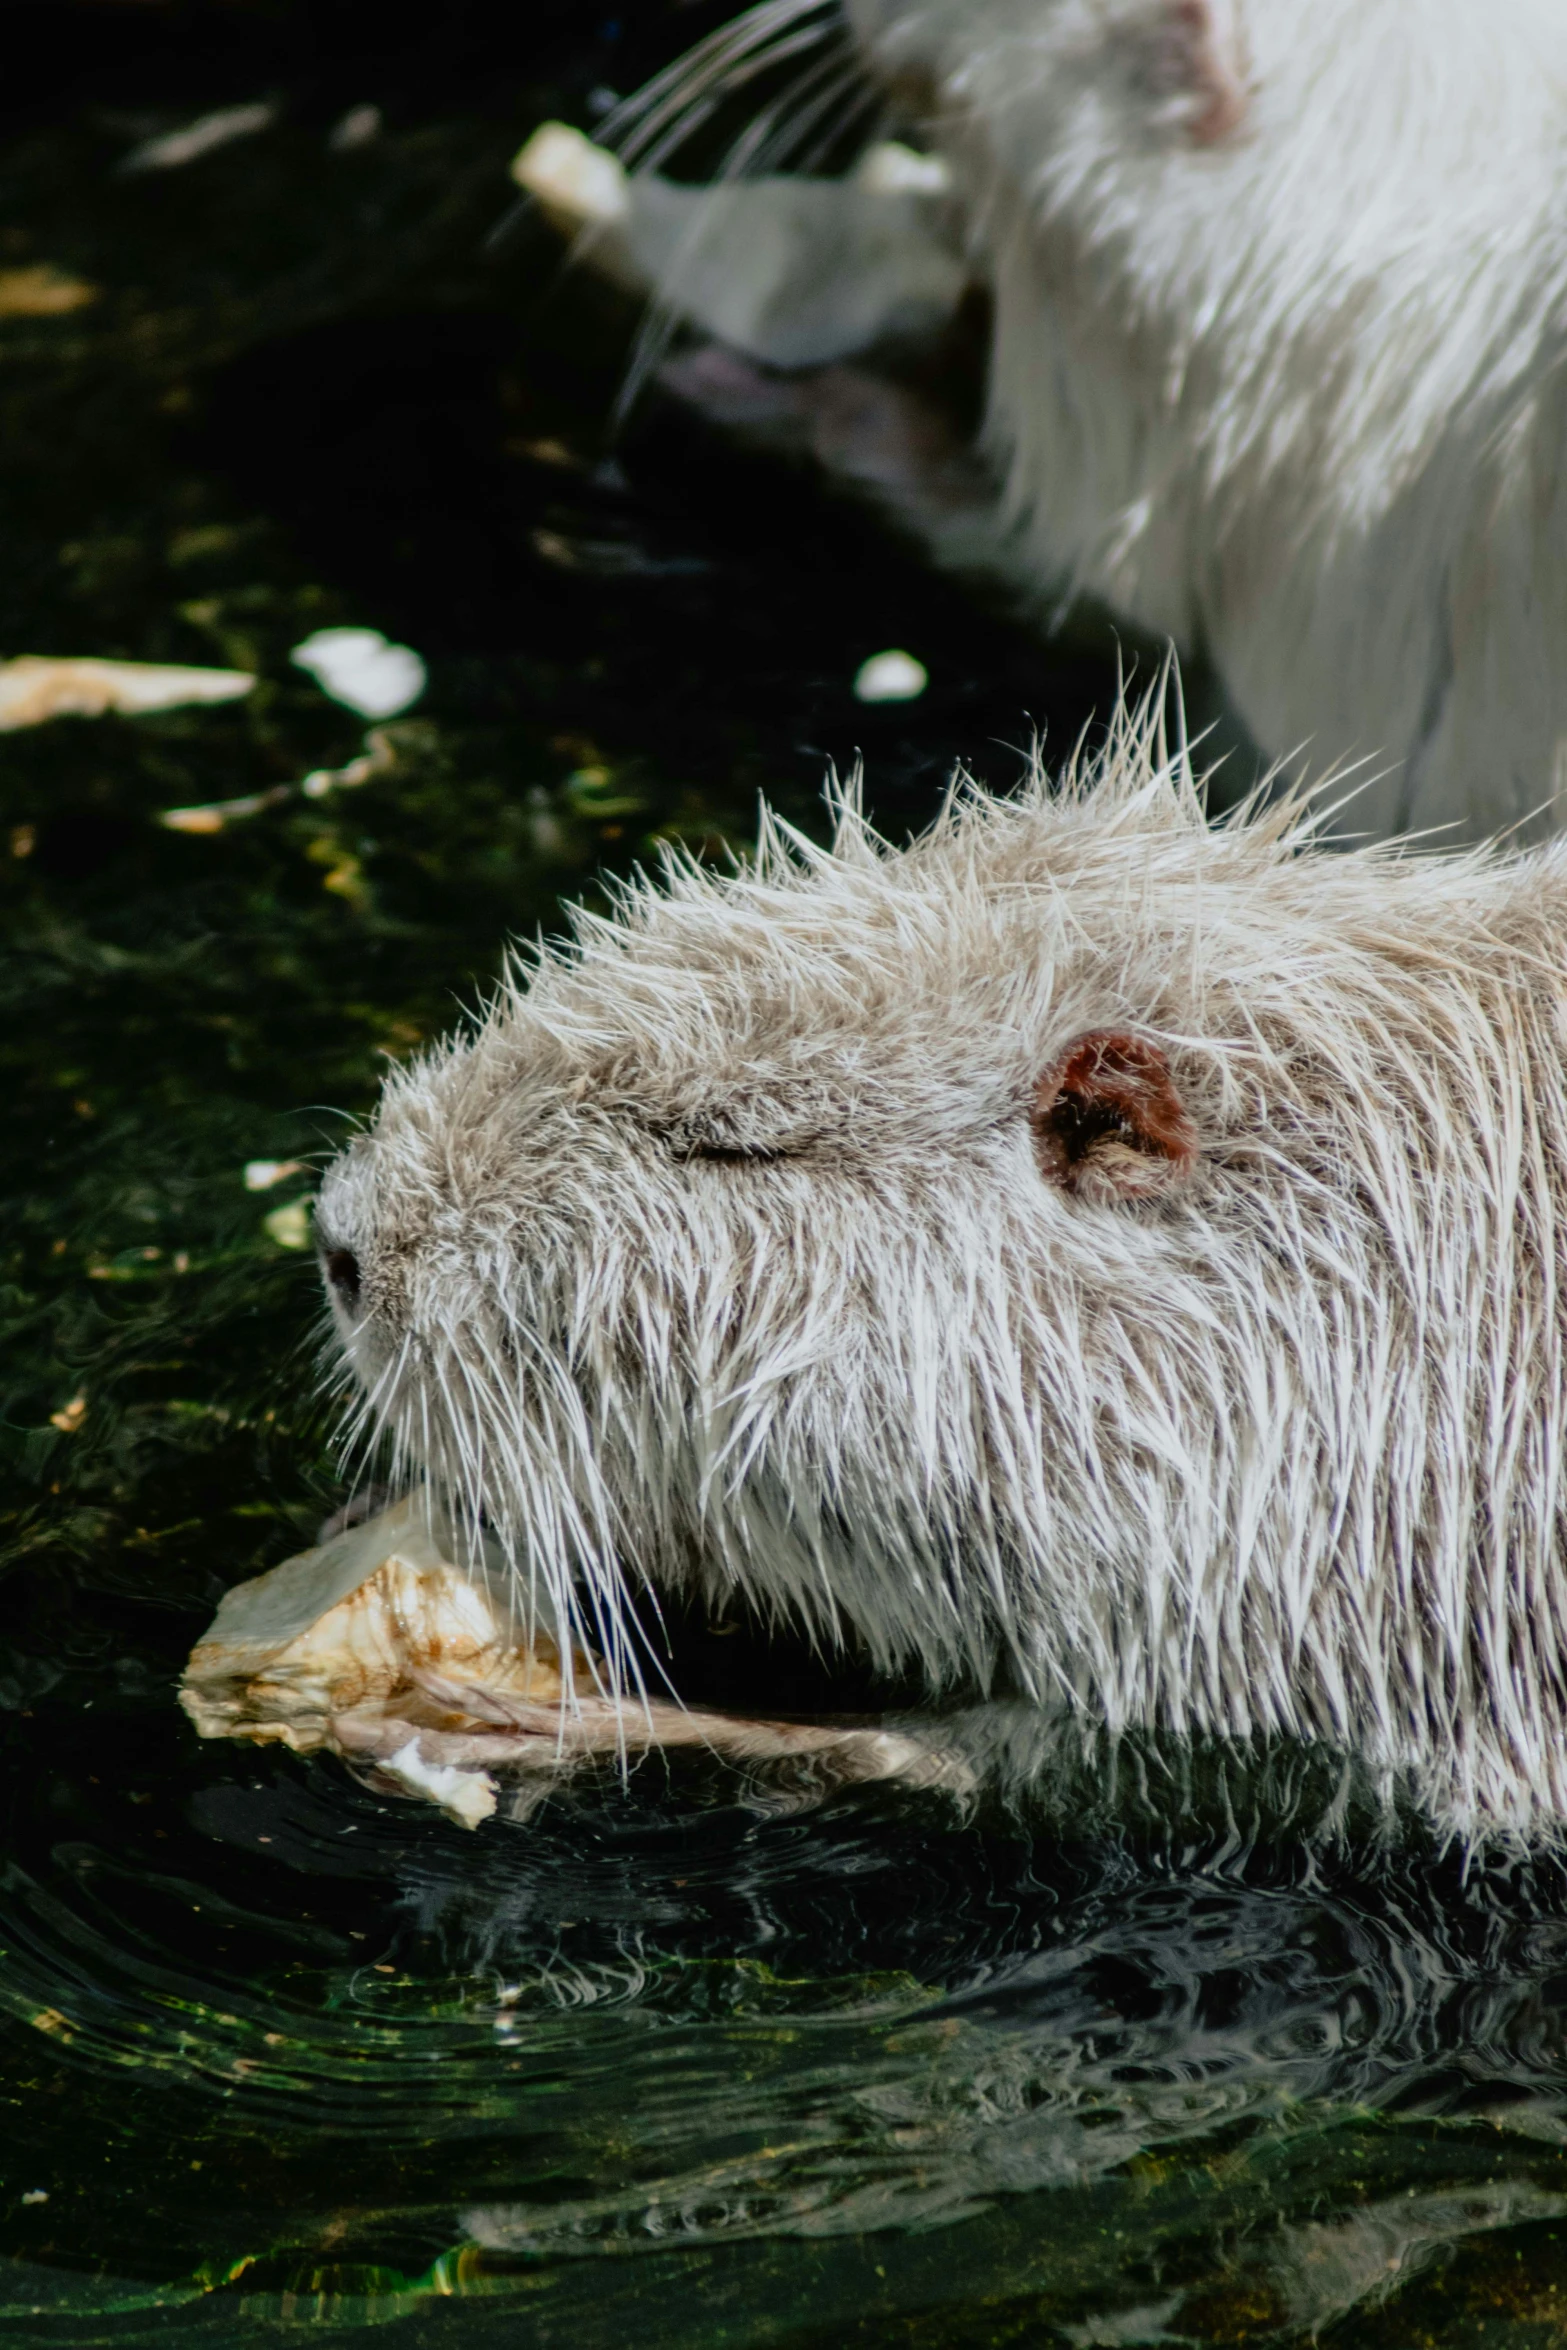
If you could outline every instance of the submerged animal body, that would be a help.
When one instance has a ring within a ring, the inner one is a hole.
[[[519,1599],[635,1681],[628,1593],[641,1581],[803,1624],[946,1692],[1004,1692],[1069,1725],[1324,1740],[1409,1783],[1457,1828],[1539,1830],[1567,1819],[1567,1569],[1562,1282],[1567,1225],[1567,850],[1319,853],[1299,809],[1210,827],[1188,770],[1145,719],[1123,717],[1096,769],[1001,801],[964,789],[928,836],[894,852],[847,805],[830,852],[766,827],[755,865],[725,877],[677,863],[506,987],[474,1030],[390,1078],[377,1118],[325,1178],[318,1222],[337,1332],[367,1422],[510,1562]]]
[[[705,227],[692,190],[632,177],[617,247],[668,304],[764,362],[841,361],[953,287],[955,252],[994,305],[983,446],[996,496],[981,525],[966,515],[953,554],[989,560],[1047,606],[1084,593],[1156,636],[1208,653],[1253,739],[1272,759],[1367,760],[1380,774],[1355,819],[1379,831],[1454,824],[1476,835],[1528,817],[1560,821],[1567,722],[1567,12],[1556,1],[1302,0],[842,0],[861,61],[946,168],[948,197],[900,179],[879,214],[861,179],[719,188]],[[770,0],[692,62],[689,112],[701,116],[732,57],[734,81],[835,13],[805,0]],[[921,519],[905,451],[856,449],[840,367],[830,369],[821,445],[867,479],[881,473],[906,519]],[[650,155],[670,145],[680,121],[678,69],[645,112]],[[744,392],[686,370],[689,389],[743,415]],[[947,526],[940,482],[924,504],[937,546]]]

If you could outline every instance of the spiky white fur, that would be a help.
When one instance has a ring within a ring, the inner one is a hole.
[[[1093,1724],[1325,1738],[1413,1779],[1460,1826],[1567,1818],[1567,1664],[1561,1272],[1567,1166],[1567,851],[1317,854],[1300,811],[1209,829],[1189,773],[1144,719],[1125,718],[1097,772],[1003,802],[966,789],[923,840],[893,852],[848,807],[830,853],[768,825],[754,869],[721,879],[681,863],[506,988],[474,1032],[391,1078],[375,1124],[329,1172],[319,1205],[323,1247],[356,1253],[362,1293],[338,1324],[370,1418],[506,1547],[527,1601],[575,1627],[623,1678],[634,1671],[622,1577],[728,1592],[925,1671],[932,1687],[1008,1687]],[[1201,1139],[1195,1179],[1160,1202],[1108,1204],[1060,1190],[1040,1171],[1026,1116],[1032,1087],[1070,1039],[1104,1025],[1160,1040]]]
[[[995,299],[986,444],[1002,494],[990,524],[990,556],[1045,604],[1084,591],[1160,638],[1207,650],[1256,742],[1273,758],[1369,759],[1383,770],[1356,817],[1380,831],[1454,823],[1478,835],[1543,811],[1558,822],[1567,772],[1567,8],[1551,0],[1045,0],[842,0],[865,60],[948,161],[972,265]],[[708,106],[726,60],[737,83],[767,45],[798,44],[822,0],[769,0],[691,66],[691,111]],[[824,273],[858,267],[846,194],[841,239],[797,271],[818,311],[829,306]],[[655,85],[648,120],[667,148],[678,129],[678,72]],[[742,276],[763,229],[756,222],[732,262]],[[670,263],[668,295],[679,306],[685,279]],[[774,343],[790,324],[768,312]]]

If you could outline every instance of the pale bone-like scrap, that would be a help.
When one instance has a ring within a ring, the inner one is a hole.
[[[817,1757],[833,1781],[890,1778],[945,1784],[953,1777],[948,1760],[908,1735],[876,1726],[748,1720],[688,1709],[675,1702],[619,1698],[597,1692],[589,1660],[575,1656],[568,1684],[557,1647],[542,1633],[521,1640],[495,1608],[487,1582],[450,1562],[450,1530],[432,1521],[424,1496],[417,1495],[228,1593],[186,1667],[180,1701],[202,1736],[284,1743],[302,1754],[325,1749],[374,1768],[405,1793],[429,1798],[458,1823],[474,1828],[497,1809],[496,1768],[548,1781],[594,1755],[626,1756],[659,1748],[701,1747],[739,1764]]]
[[[0,732],[18,730],[64,716],[135,715],[193,704],[214,704],[238,699],[251,692],[256,678],[242,671],[89,658],[57,658],[23,654],[0,662]]]

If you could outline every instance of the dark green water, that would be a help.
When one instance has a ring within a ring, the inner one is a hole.
[[[959,751],[1003,783],[1032,721],[1067,743],[1111,687],[1104,649],[1049,647],[940,584],[808,478],[722,450],[654,401],[617,441],[607,427],[632,321],[562,271],[538,224],[511,226],[504,164],[534,121],[636,80],[711,18],[646,4],[620,25],[583,7],[80,6],[8,9],[38,65],[0,97],[0,272],[46,263],[97,291],[75,311],[0,318],[0,649],[243,664],[265,680],[240,707],[58,724],[0,739],[5,1346],[0,1509],[0,2327],[18,2345],[337,2338],[585,2350],[1175,2342],[1548,2345],[1567,2339],[1567,1874],[1554,1865],[1465,1867],[1404,1830],[1311,1839],[1332,1775],[1295,1758],[1096,1788],[1038,1818],[960,1820],[937,1799],[863,1790],[811,1811],[749,1807],[701,1769],[602,1780],[477,1836],[365,1792],[333,1762],[199,1744],[173,1701],[177,1671],[223,1587],[300,1547],[339,1498],[317,1373],[314,1270],[266,1229],[401,1055],[483,990],[503,945],[663,837],[743,840],[759,788],[812,825],[824,759],[866,751],[874,808],[893,832],[922,820]],[[432,684],[374,782],[313,800],[282,787],[358,752],[364,729],[286,662],[309,629],[336,620],[374,624],[425,654]],[[116,176],[128,146],[213,105],[275,99],[277,127],[168,175]],[[848,683],[864,655],[898,643],[928,661],[932,688],[913,709],[861,709]],[[161,810],[274,793],[207,836],[170,832]],[[345,107],[381,103],[384,135],[346,154],[326,142]],[[241,1179],[263,1157],[306,1166],[265,1195]]]

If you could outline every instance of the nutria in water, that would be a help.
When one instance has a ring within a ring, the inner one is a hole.
[[[1564,1557],[1563,1241],[1567,1228],[1567,849],[1321,853],[1299,807],[1210,828],[1189,771],[1146,717],[1123,716],[1095,767],[1002,801],[965,788],[925,838],[891,850],[846,806],[830,853],[768,824],[753,868],[721,877],[680,861],[513,978],[474,1029],[390,1078],[377,1119],[327,1174],[318,1209],[325,1278],[366,1423],[508,1557],[522,1601],[630,1683],[636,1584],[740,1603],[948,1690],[1006,1691],[1071,1724],[1324,1739],[1411,1783],[1455,1826],[1536,1829],[1567,1817],[1567,1561]]]
[[[1081,592],[1158,637],[1206,650],[1249,733],[1271,758],[1368,759],[1381,771],[1354,820],[1382,831],[1454,823],[1477,835],[1535,814],[1554,824],[1567,737],[1567,11],[1555,0],[1317,0],[818,0],[767,0],[665,77],[632,112],[630,153],[650,164],[772,59],[795,59],[797,144],[807,155],[830,94],[828,41],[849,29],[859,63],[929,154],[889,172],[886,149],[845,180],[771,175],[704,194],[643,171],[617,183],[609,156],[595,179],[556,137],[522,174],[562,217],[597,224],[587,249],[719,339],[675,368],[680,387],[730,418],[794,414],[830,461],[872,485],[949,560],[1001,570],[1046,610]],[[987,495],[853,360],[877,341],[934,333],[968,280],[989,289]],[[753,160],[785,148],[788,108],[749,141]]]

